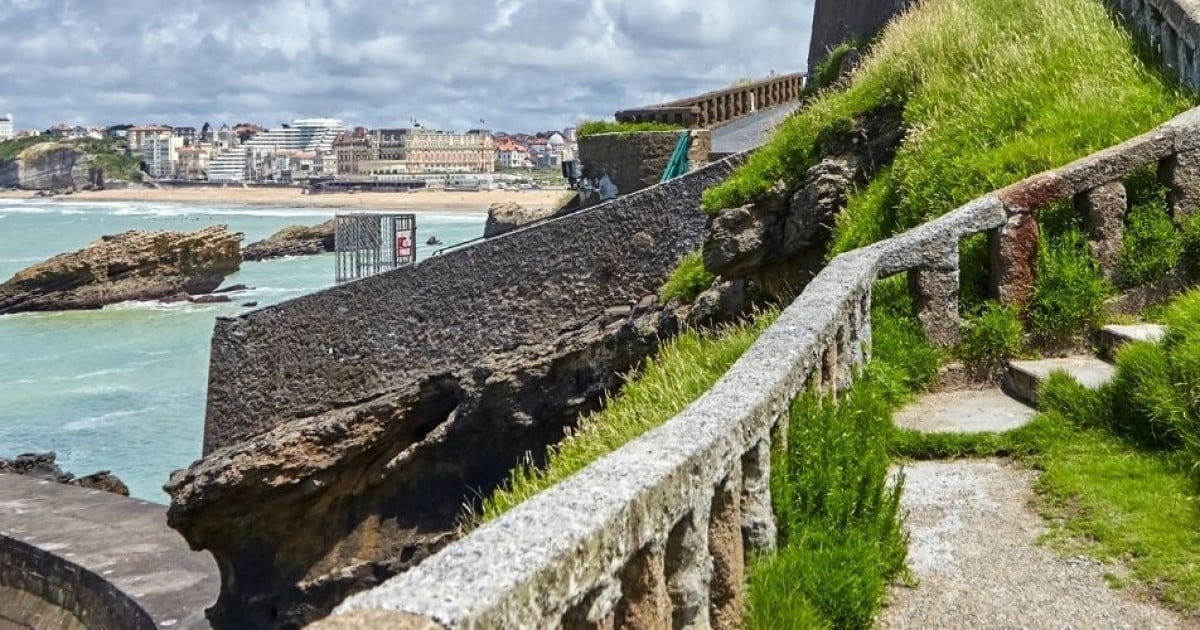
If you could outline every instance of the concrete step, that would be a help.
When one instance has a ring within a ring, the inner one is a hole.
[[[921,396],[917,401],[898,411],[892,418],[897,426],[926,433],[952,433],[1003,432],[1023,426],[1032,419],[1037,411],[1007,395],[998,389],[938,392]]]
[[[1115,370],[1112,365],[1092,356],[1075,356],[1063,358],[1057,358],[1029,361],[1010,361],[1004,378],[1003,387],[1009,394],[1031,405],[1038,406],[1037,390],[1053,371],[1064,371],[1078,382],[1088,388],[1097,389],[1110,381],[1113,377]]]
[[[1117,350],[1122,346],[1129,343],[1142,341],[1156,343],[1162,340],[1168,331],[1164,325],[1145,323],[1128,325],[1111,325],[1103,327],[1099,334],[1100,355],[1111,362],[1114,358]]]

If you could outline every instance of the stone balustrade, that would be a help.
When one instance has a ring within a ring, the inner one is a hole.
[[[1104,267],[1113,265],[1125,208],[1122,179],[1141,167],[1155,164],[1170,191],[1170,207],[1177,218],[1195,209],[1200,198],[1200,112],[1197,108],[1142,136],[985,196],[907,233],[835,258],[715,386],[676,417],[463,538],[410,571],[344,602],[320,628],[370,627],[383,623],[409,628],[564,627],[739,627],[744,605],[745,557],[774,548],[775,530],[768,485],[771,449],[781,447],[791,401],[811,387],[833,394],[850,384],[871,353],[870,310],[872,287],[881,278],[907,272],[920,318],[932,340],[952,344],[958,337],[959,242],[969,236],[987,231],[991,240],[996,294],[1009,303],[1028,298],[1038,237],[1032,213],[1052,203],[1075,199]]]
[[[1156,50],[1160,52],[1165,66],[1176,74],[1182,83],[1194,90],[1200,90],[1200,4],[1194,0],[1106,0],[1109,5],[1125,17],[1130,26]]]
[[[615,117],[618,122],[654,122],[679,125],[688,128],[712,128],[758,111],[800,99],[805,85],[806,73],[792,73],[708,93],[655,106],[624,110],[616,113]]]

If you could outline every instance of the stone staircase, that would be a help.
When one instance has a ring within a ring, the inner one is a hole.
[[[1125,344],[1138,341],[1160,341],[1166,333],[1166,327],[1156,324],[1143,323],[1132,325],[1109,325],[1100,330],[1098,356],[1084,355],[1025,361],[1009,361],[1002,386],[1006,392],[1021,401],[1034,406],[1038,404],[1037,388],[1055,371],[1064,371],[1085,387],[1097,389],[1108,383],[1114,377],[1115,369],[1111,362],[1115,357],[1117,349]]]
[[[1087,557],[1066,557],[1037,543],[1046,530],[1045,520],[1032,506],[1037,473],[1005,459],[990,459],[913,462],[905,465],[902,501],[910,541],[908,563],[916,586],[893,586],[877,624],[879,628],[969,627],[980,628],[1060,628],[1067,627],[1170,628],[1186,626],[1176,614],[1124,591],[1112,590],[1105,581],[1111,568]],[[1053,371],[1063,370],[1085,386],[1097,388],[1111,380],[1115,371],[1112,364],[1092,355],[1008,363],[1002,387],[929,393],[896,414],[893,421],[900,427],[930,433],[1004,432],[1025,425],[1036,415],[1037,388]],[[1104,327],[1099,338],[1098,356],[1111,360],[1119,346],[1135,341],[1160,341],[1166,328],[1151,324]]]

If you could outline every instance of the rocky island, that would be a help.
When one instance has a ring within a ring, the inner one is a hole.
[[[31,311],[98,309],[106,305],[132,300],[154,300],[172,297],[208,294],[217,289],[226,276],[238,270],[242,259],[240,245],[243,235],[220,224],[189,233],[169,231],[129,231],[116,235],[107,235],[76,252],[61,254],[22,270],[0,286],[0,315]]]
[[[286,227],[265,239],[248,245],[242,252],[242,260],[247,261],[260,261],[289,256],[313,255],[335,251],[335,220],[331,219],[314,226],[297,225]]]

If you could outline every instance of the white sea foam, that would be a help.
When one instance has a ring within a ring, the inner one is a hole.
[[[63,431],[72,432],[82,431],[106,427],[116,424],[115,420],[140,415],[152,410],[152,408],[144,408],[143,409],[116,411],[98,415],[84,417],[67,423],[63,425]]]

